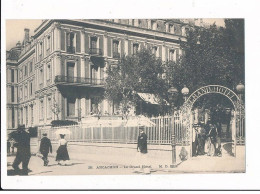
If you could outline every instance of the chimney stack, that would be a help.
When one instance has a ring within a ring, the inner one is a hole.
[[[24,36],[24,41],[23,41],[25,45],[28,41],[29,43],[29,31],[31,31],[27,28],[25,28],[24,31],[25,35]]]

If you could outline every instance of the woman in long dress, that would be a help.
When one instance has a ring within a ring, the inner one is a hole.
[[[58,163],[59,164],[65,163],[66,166],[68,160],[70,160],[68,153],[67,146],[68,142],[64,139],[65,135],[64,134],[60,134],[60,138],[61,138],[58,142],[58,147],[59,145],[57,152],[56,160]]]

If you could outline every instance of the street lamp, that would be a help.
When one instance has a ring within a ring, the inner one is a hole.
[[[172,148],[172,166],[175,167],[176,167],[176,139],[174,129],[174,100],[176,99],[178,92],[178,90],[174,87],[172,87],[168,89],[169,99],[170,97],[170,103],[173,109],[172,114],[173,114],[172,121],[173,125],[172,123],[172,144],[171,142]]]
[[[239,95],[240,100],[242,101],[242,94],[244,93],[245,87],[242,83],[241,81],[236,87],[236,89]]]
[[[184,101],[186,102],[187,98],[188,93],[189,95],[189,90],[186,86],[185,84],[184,87],[181,91],[181,92],[184,97]]]

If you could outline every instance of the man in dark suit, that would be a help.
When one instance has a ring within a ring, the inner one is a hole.
[[[16,157],[12,165],[15,171],[19,171],[19,165],[22,161],[22,168],[21,175],[28,175],[28,166],[31,155],[30,148],[30,135],[25,130],[25,125],[20,125],[18,128],[16,138],[16,142],[15,147],[17,147],[17,150]]]
[[[43,136],[42,140],[41,138],[40,148],[40,152],[43,156],[42,158],[44,162],[44,166],[48,166],[49,161],[48,158],[48,154],[49,152],[52,153],[52,147],[51,142],[49,138],[47,138],[47,133],[44,133]]]

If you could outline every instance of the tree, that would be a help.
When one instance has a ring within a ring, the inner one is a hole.
[[[139,92],[150,93],[154,94],[162,99],[165,94],[166,88],[165,84],[165,80],[163,80],[162,76],[164,69],[161,59],[156,58],[152,53],[150,49],[143,49],[135,55],[123,57],[118,63],[118,65],[110,65],[107,70],[106,86],[105,87],[106,93],[106,97],[110,100],[116,103],[120,104],[121,112],[125,117],[129,112],[130,107],[136,106],[137,100],[135,96],[135,92]]]
[[[61,107],[60,106],[56,101],[55,97],[53,97],[53,100],[52,109],[51,109],[55,116],[56,116],[57,120],[59,120],[59,115],[61,111]]]
[[[207,29],[203,28],[195,28],[189,31],[187,38],[187,42],[180,44],[185,54],[185,55],[176,62],[169,61],[166,65],[167,69],[167,75],[166,75],[168,82],[176,87],[180,90],[185,84],[190,89],[190,93],[202,86],[216,84],[225,86],[234,90],[235,87],[239,82],[244,80],[244,54],[243,56],[244,47],[240,40],[241,38],[243,41],[243,26],[240,21],[226,20],[226,28],[219,28],[214,24]],[[237,34],[238,36],[232,37]]]

